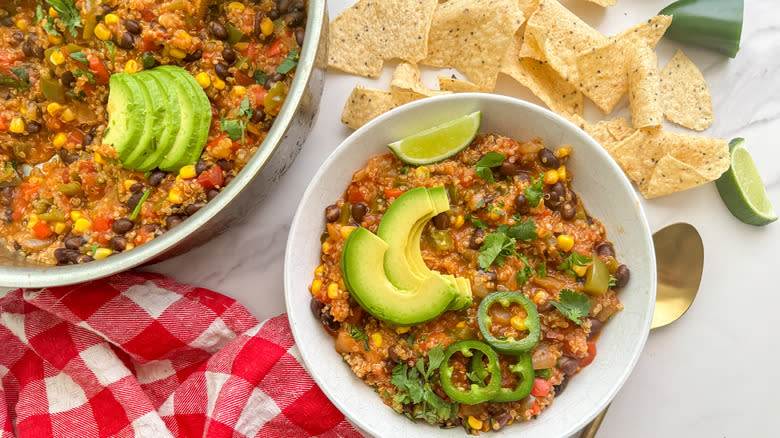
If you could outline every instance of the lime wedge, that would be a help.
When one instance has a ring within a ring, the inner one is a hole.
[[[477,111],[472,113],[419,132],[387,145],[401,161],[413,165],[423,165],[437,162],[453,156],[468,146],[476,136],[481,122],[481,112]]]
[[[729,144],[731,159],[731,167],[715,182],[723,201],[734,216],[745,223],[758,226],[765,225],[778,220],[769,201],[764,185],[756,168],[753,159],[745,148],[743,138],[734,138]]]

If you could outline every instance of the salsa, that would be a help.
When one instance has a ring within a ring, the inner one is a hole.
[[[267,134],[288,93],[304,38],[306,1],[277,0],[217,2],[170,0],[113,1],[83,0],[31,1],[11,0],[0,6],[0,159],[0,242],[21,257],[45,264],[74,264],[105,258],[143,244],[173,228],[211,201],[248,162]],[[199,156],[177,169],[134,171],[123,166],[114,147],[103,142],[108,120],[107,105],[112,74],[134,74],[167,65],[180,67],[195,80],[207,98],[212,121],[204,129],[205,146]]]
[[[320,266],[316,268],[310,290],[312,296],[311,309],[334,339],[335,349],[358,377],[374,388],[385,404],[414,421],[419,419],[445,427],[461,426],[473,434],[501,429],[514,422],[529,421],[546,409],[565,388],[570,378],[593,361],[596,355],[596,338],[604,323],[622,308],[617,292],[629,281],[630,269],[619,262],[602,223],[588,214],[583,200],[571,189],[572,174],[566,165],[573,149],[567,145],[548,150],[540,139],[522,142],[496,134],[481,134],[464,150],[446,160],[431,165],[408,166],[391,153],[372,157],[364,167],[355,172],[342,197],[326,208]],[[424,262],[431,271],[468,280],[474,300],[463,310],[447,310],[423,323],[401,326],[376,318],[350,294],[351,282],[343,280],[342,249],[352,233],[362,228],[376,234],[388,207],[407,192],[420,187],[446,189],[450,209],[434,216],[424,227],[419,243]]]

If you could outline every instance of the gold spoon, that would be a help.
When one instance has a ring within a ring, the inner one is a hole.
[[[700,235],[692,225],[685,223],[678,223],[668,226],[654,233],[653,239],[657,264],[657,293],[651,329],[665,326],[679,319],[688,309],[692,303],[698,291],[703,270],[703,245]],[[609,408],[609,404],[595,419],[584,428],[580,438],[594,438]]]

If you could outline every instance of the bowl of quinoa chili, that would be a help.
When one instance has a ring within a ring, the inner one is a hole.
[[[325,4],[323,0],[238,0],[233,2],[162,0],[100,2],[96,0],[9,1],[0,5],[0,170],[0,285],[30,287],[61,285],[94,279],[183,252],[226,230],[231,223],[248,216],[292,164],[315,120],[324,81]],[[144,94],[135,89],[143,77]]]
[[[292,329],[307,369],[333,403],[358,426],[374,436],[452,437],[483,433],[530,437],[570,436],[578,431],[612,400],[636,364],[649,332],[656,290],[655,259],[649,227],[636,193],[617,165],[597,143],[565,119],[535,105],[509,97],[486,94],[459,94],[422,99],[388,112],[353,133],[332,153],[312,179],[292,222],[285,258],[285,298]],[[454,293],[449,305],[409,300],[384,284],[375,283],[384,296],[374,295],[371,276],[361,277],[364,265],[385,263],[372,276],[390,278],[387,259],[379,249],[394,247],[389,221],[401,230],[398,211],[411,212],[418,193],[427,193],[435,207],[419,207],[416,218],[423,231],[405,242],[418,243],[427,272],[469,283],[471,302]],[[425,165],[407,165],[389,150],[387,144],[477,111],[482,112],[479,132],[469,146],[446,160]],[[381,300],[404,300],[404,306]],[[362,244],[383,239],[385,244]]]

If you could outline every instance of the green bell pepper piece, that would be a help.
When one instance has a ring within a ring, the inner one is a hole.
[[[538,312],[534,303],[520,292],[512,291],[501,291],[489,294],[480,303],[477,315],[479,329],[485,341],[493,347],[496,351],[507,354],[515,354],[531,350],[540,340],[540,325]],[[497,338],[490,331],[492,320],[489,311],[493,303],[508,308],[514,303],[520,305],[525,311],[527,315],[524,321],[528,333],[523,339],[517,339],[513,337],[503,338]]]
[[[679,0],[662,9],[658,14],[674,16],[672,22],[665,34],[667,38],[684,43],[706,48],[728,56],[734,59],[739,49],[743,20],[744,0]]]
[[[608,290],[610,273],[605,263],[595,254],[593,257],[593,263],[587,268],[583,290],[590,295],[603,295]]]
[[[501,386],[501,374],[497,354],[485,343],[472,340],[462,340],[454,343],[445,350],[445,357],[439,369],[442,388],[451,399],[460,403],[469,404],[478,404],[490,400],[498,394]],[[486,367],[487,373],[484,377],[490,376],[488,383],[483,385],[472,383],[465,389],[458,388],[452,380],[454,368],[450,363],[451,356],[459,352],[466,358],[474,357],[476,353],[487,357],[488,361]]]

